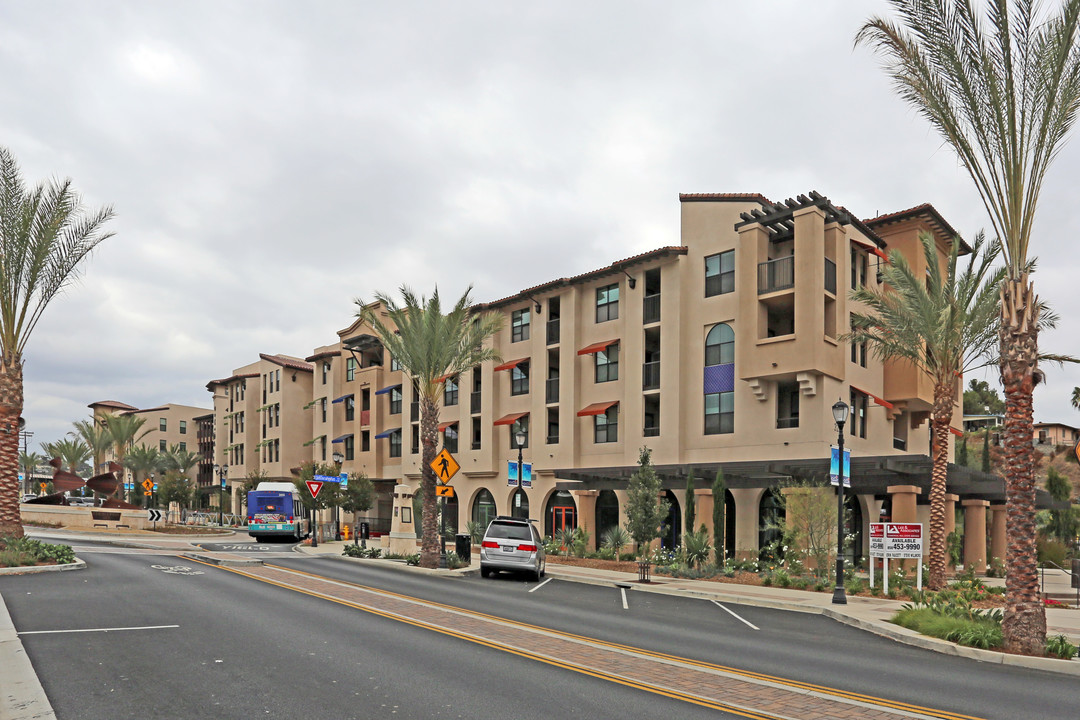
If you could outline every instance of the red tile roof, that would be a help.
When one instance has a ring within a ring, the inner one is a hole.
[[[342,352],[339,350],[327,350],[307,357],[304,359],[308,362],[313,362],[324,358],[340,356]]]
[[[306,362],[286,356],[278,355],[272,355],[260,353],[259,358],[288,368],[309,372],[313,372],[314,369],[312,365]]]
[[[769,205],[774,204],[764,196],[758,193],[679,193],[680,202],[724,201],[751,201]]]
[[[869,226],[881,226],[895,224],[909,219],[920,218],[926,219],[936,232],[940,240],[950,241],[954,238],[960,239],[963,254],[971,253],[971,248],[956,231],[930,203],[924,203],[911,208],[886,214],[862,222]]]
[[[100,401],[92,403],[88,406],[89,408],[102,407],[107,407],[125,410],[137,410],[136,407],[117,401],[106,400],[108,401]]]

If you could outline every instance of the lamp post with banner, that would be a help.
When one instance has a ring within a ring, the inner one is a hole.
[[[335,504],[335,540],[339,541],[342,539],[339,513],[341,496],[340,493],[334,497],[339,498]],[[332,454],[332,458],[340,478],[341,468],[344,459],[344,455],[340,451],[336,451]],[[340,486],[337,487],[340,491]]]
[[[226,464],[221,465],[215,465],[214,468],[217,473],[219,480],[218,486],[219,506],[219,526],[223,526],[223,494],[227,478],[229,466]]]
[[[838,431],[838,476],[837,497],[838,501],[837,510],[837,549],[835,585],[832,600],[832,604],[846,604],[846,597],[844,585],[844,561],[843,557],[844,525],[844,429],[848,416],[849,406],[839,399],[832,407],[832,412]]]

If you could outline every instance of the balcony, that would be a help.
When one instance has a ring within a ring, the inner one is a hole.
[[[559,378],[550,378],[546,380],[545,395],[545,402],[548,404],[558,403],[559,399]]]
[[[765,294],[794,287],[794,255],[767,261],[758,265],[758,294]]]
[[[555,318],[553,319],[549,319],[546,324],[546,341],[547,345],[559,344],[560,326],[560,318]]]
[[[894,449],[902,451],[907,451],[907,443],[906,439],[893,437],[893,445]]]
[[[660,293],[650,295],[646,295],[643,299],[643,323],[647,324],[659,322],[660,318]]]
[[[834,261],[828,258],[825,258],[825,275],[824,280],[825,290],[835,295],[836,291],[836,265]]]
[[[659,426],[647,426],[643,428],[643,437],[658,437],[660,433],[660,429]]]
[[[643,390],[650,390],[659,389],[660,385],[660,361],[643,362],[643,379],[642,386]]]
[[[420,418],[419,405],[419,401],[412,401],[410,404],[410,420],[413,422],[417,422]]]
[[[799,428],[799,416],[794,416],[792,417],[778,417],[776,423],[777,429]]]
[[[481,411],[481,391],[473,391],[470,396],[470,414],[479,414]]]

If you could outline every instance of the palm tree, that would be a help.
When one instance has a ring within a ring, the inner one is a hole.
[[[52,180],[27,188],[15,158],[7,148],[0,147],[0,317],[0,475],[0,535],[21,537],[23,533],[19,511],[18,460],[19,421],[24,405],[23,354],[28,340],[48,304],[78,276],[79,266],[97,244],[111,236],[102,228],[113,215],[112,207],[105,207],[87,215],[69,180]]]
[[[149,433],[149,429],[140,431],[145,423],[145,418],[131,414],[103,415],[103,422],[110,439],[116,463],[123,467],[128,468],[125,457],[135,444]],[[114,494],[118,493],[123,484],[124,478],[120,477],[120,482]]]
[[[444,315],[437,287],[430,299],[416,296],[409,288],[403,286],[400,291],[404,305],[399,306],[388,295],[376,293],[376,304],[366,304],[357,298],[358,316],[372,328],[390,354],[412,378],[418,388],[421,423],[422,461],[421,491],[423,496],[421,566],[432,568],[438,564],[439,549],[436,520],[435,494],[436,476],[430,465],[435,459],[438,419],[443,377],[456,375],[485,361],[498,359],[498,353],[484,343],[502,328],[502,316],[490,311],[475,313],[470,310],[469,287],[449,312]],[[379,306],[387,313],[389,323],[383,323]]]
[[[37,453],[26,453],[20,452],[19,462],[21,467],[24,469],[26,486],[32,492],[36,490],[32,484],[33,474],[36,469],[45,459]],[[20,488],[20,495],[24,489]]]
[[[934,239],[929,233],[920,233],[927,269],[925,278],[911,268],[906,258],[897,249],[889,252],[889,263],[882,267],[882,289],[864,287],[851,292],[852,300],[866,304],[866,312],[851,312],[852,332],[841,337],[852,344],[868,343],[878,358],[907,361],[927,376],[933,384],[934,398],[931,417],[932,435],[932,466],[930,496],[929,588],[940,589],[946,585],[946,517],[945,502],[948,442],[959,376],[988,363],[998,336],[998,295],[1005,269],[991,272],[991,265],[1000,253],[1000,246],[993,242],[979,258],[985,242],[981,234],[977,237],[965,268],[959,269],[960,240],[953,241],[943,275]]]
[[[41,448],[49,458],[59,458],[63,466],[76,475],[91,457],[89,448],[80,440],[72,438],[65,438],[54,442],[42,443]]]
[[[164,465],[164,458],[158,449],[152,446],[136,445],[127,450],[123,462],[123,466],[132,471],[136,487],[134,491],[137,494],[143,492],[139,486],[140,480],[147,480],[151,474],[162,472]]]
[[[104,426],[102,421],[81,420],[73,423],[74,430],[69,431],[68,435],[79,439],[90,449],[93,465],[91,476],[99,473],[103,463],[105,454],[112,446],[112,441],[108,431]]]
[[[896,83],[900,97],[925,118],[955,152],[975,184],[1003,247],[1008,275],[1001,288],[1000,371],[1007,402],[1004,433],[1007,511],[1006,604],[1003,626],[1004,649],[1033,655],[1043,653],[1046,633],[1045,609],[1039,593],[1035,541],[1035,490],[1032,445],[1032,392],[1043,376],[1038,368],[1039,315],[1043,309],[1028,275],[1030,238],[1043,179],[1073,126],[1080,103],[1079,0],[1064,0],[1056,14],[1047,17],[1032,0],[987,0],[985,23],[969,0],[889,0],[900,22],[874,16],[860,29],[855,42],[870,44],[884,56],[886,71]]]
[[[1076,409],[1080,410],[1080,387],[1074,387],[1071,397],[1070,401],[1072,406]]]

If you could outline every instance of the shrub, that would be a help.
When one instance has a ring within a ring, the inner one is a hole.
[[[603,535],[601,540],[603,548],[611,551],[614,556],[620,556],[623,548],[629,546],[632,540],[629,534],[623,527],[616,525],[606,531]]]
[[[414,566],[418,566],[420,562],[420,553],[415,553],[406,556],[405,559],[407,565]]]
[[[485,526],[481,523],[477,521],[468,521],[466,525],[466,530],[471,537],[472,544],[481,544],[486,530]]]
[[[992,617],[977,615],[970,617],[956,616],[940,612],[930,607],[906,605],[891,619],[894,623],[926,635],[943,639],[960,644],[987,649],[1000,646],[1002,641],[1000,621]]]
[[[21,538],[12,538],[8,537],[0,539],[0,566],[28,566],[52,561],[58,564],[69,564],[75,562],[75,556],[71,547],[67,545],[54,545],[25,537]]]
[[[699,567],[707,561],[712,549],[707,530],[704,524],[698,532],[688,533],[684,536],[684,545],[683,549],[686,562],[690,567]]]
[[[1052,563],[1060,567],[1066,566],[1067,548],[1064,544],[1057,540],[1038,537],[1036,541],[1037,552],[1037,556],[1039,564],[1046,563]]]
[[[346,545],[343,549],[343,555],[350,557],[375,559],[380,557],[382,552],[381,548],[368,548],[355,545]],[[387,554],[387,559],[391,559],[391,555]]]
[[[464,562],[454,551],[448,551],[446,557],[447,568],[453,570],[466,566]]]
[[[1046,644],[1046,652],[1051,655],[1064,659],[1071,659],[1077,655],[1078,648],[1070,642],[1067,636],[1061,634],[1047,637]]]

